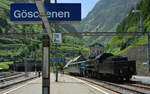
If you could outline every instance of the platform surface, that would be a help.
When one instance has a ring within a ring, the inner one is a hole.
[[[150,84],[150,77],[148,76],[133,76],[131,80],[134,81],[138,81],[146,84]]]
[[[75,78],[67,75],[59,74],[59,78],[58,80],[60,81],[56,82],[55,81],[55,74],[52,74],[51,72],[51,80],[50,84],[51,84],[50,92],[52,92],[49,94],[112,94],[110,93],[109,93],[103,89],[101,89],[101,88],[90,84]],[[2,94],[42,94],[42,78],[38,78],[38,79],[33,80],[23,84],[10,89],[3,92]]]

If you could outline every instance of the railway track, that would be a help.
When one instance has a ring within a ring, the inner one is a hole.
[[[20,73],[18,74],[13,75],[9,76],[11,75],[1,78],[0,77],[0,82],[13,80],[14,79],[25,76],[25,73]]]
[[[118,84],[110,82],[97,80],[98,79],[94,79],[79,77],[75,77],[77,78],[85,81],[99,86],[107,89],[117,93],[120,94],[150,94],[150,90],[147,86],[138,84],[137,85],[133,84],[127,84],[129,85],[125,84]]]
[[[31,75],[27,77],[26,78],[25,73],[20,73],[22,74],[17,74],[12,76],[6,77],[0,79],[0,89],[1,89],[14,85],[22,82],[27,81],[31,79],[33,79],[37,77],[37,75],[31,74],[29,74]]]
[[[150,87],[150,84],[142,83],[140,83],[140,85],[144,85],[145,86]]]
[[[149,85],[139,84],[133,84],[125,83],[125,85],[129,86],[133,86],[134,87],[143,89],[150,90],[150,86]]]
[[[13,73],[1,73],[0,75],[0,79],[3,78],[5,78],[10,77],[15,75],[22,74],[20,72],[17,72]]]

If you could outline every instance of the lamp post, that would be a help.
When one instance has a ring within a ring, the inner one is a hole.
[[[148,66],[150,72],[150,46],[149,37],[149,33],[147,33],[147,51],[148,49],[147,53],[148,51],[147,56],[149,65]]]
[[[57,42],[55,45],[55,52],[56,50],[55,54],[55,58],[56,70],[56,80],[54,81],[58,82],[58,62],[57,49]]]
[[[25,52],[24,62],[25,68],[25,76],[28,77],[28,71],[27,58],[27,49],[26,47]]]
[[[35,62],[35,75],[37,75],[37,66],[36,61],[37,63],[36,57],[37,59],[36,54],[37,54],[36,51],[36,46],[35,48],[34,58]]]
[[[25,51],[24,56],[25,54],[24,60],[25,72],[25,76],[28,77],[28,69],[27,56],[27,50],[28,50],[26,41],[27,37],[26,32],[25,30],[25,43],[24,43],[26,47],[25,46]]]
[[[143,22],[143,15],[141,14],[141,10],[136,10],[136,9],[131,12],[135,13],[139,13],[140,15],[140,31],[143,32],[143,27],[144,29]]]
[[[56,80],[54,81],[58,82],[58,62],[57,49],[57,44],[56,42],[55,47],[56,54],[55,57],[56,69]],[[58,31],[56,29],[60,27],[57,27],[57,25],[55,25],[55,33],[56,32]],[[57,3],[57,0],[55,0],[55,3]]]
[[[147,57],[149,65],[148,64],[149,70],[150,72],[150,46],[149,37],[149,33],[147,33]],[[135,13],[139,13],[140,15],[140,31],[143,32],[144,30],[143,19],[143,15],[141,14],[141,10],[136,10],[136,9],[131,12]]]

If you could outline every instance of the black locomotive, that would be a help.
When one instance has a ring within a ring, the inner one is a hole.
[[[73,63],[68,66],[69,68],[69,73],[73,74],[74,73],[80,75],[80,76],[93,77],[100,79],[102,78],[106,78],[108,79],[121,81],[125,80],[129,81],[132,76],[132,75],[136,75],[136,61],[129,61],[127,57],[123,57],[118,55],[114,55],[110,53],[106,53],[102,54],[93,59],[89,59],[83,62],[84,61],[80,62],[75,62]],[[83,66],[80,66],[81,65]]]

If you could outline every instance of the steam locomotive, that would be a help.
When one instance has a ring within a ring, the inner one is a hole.
[[[106,53],[99,55],[95,58],[93,59],[89,59],[85,61],[76,62],[72,63],[68,66],[68,70],[70,74],[75,75],[77,75],[85,77],[94,77],[100,79],[109,79],[113,80],[112,79],[120,81],[127,80],[125,81],[129,81],[132,76],[132,75],[136,75],[136,61],[132,60],[134,61],[127,60],[129,59],[127,57],[123,57],[119,55],[114,55],[110,53]]]

